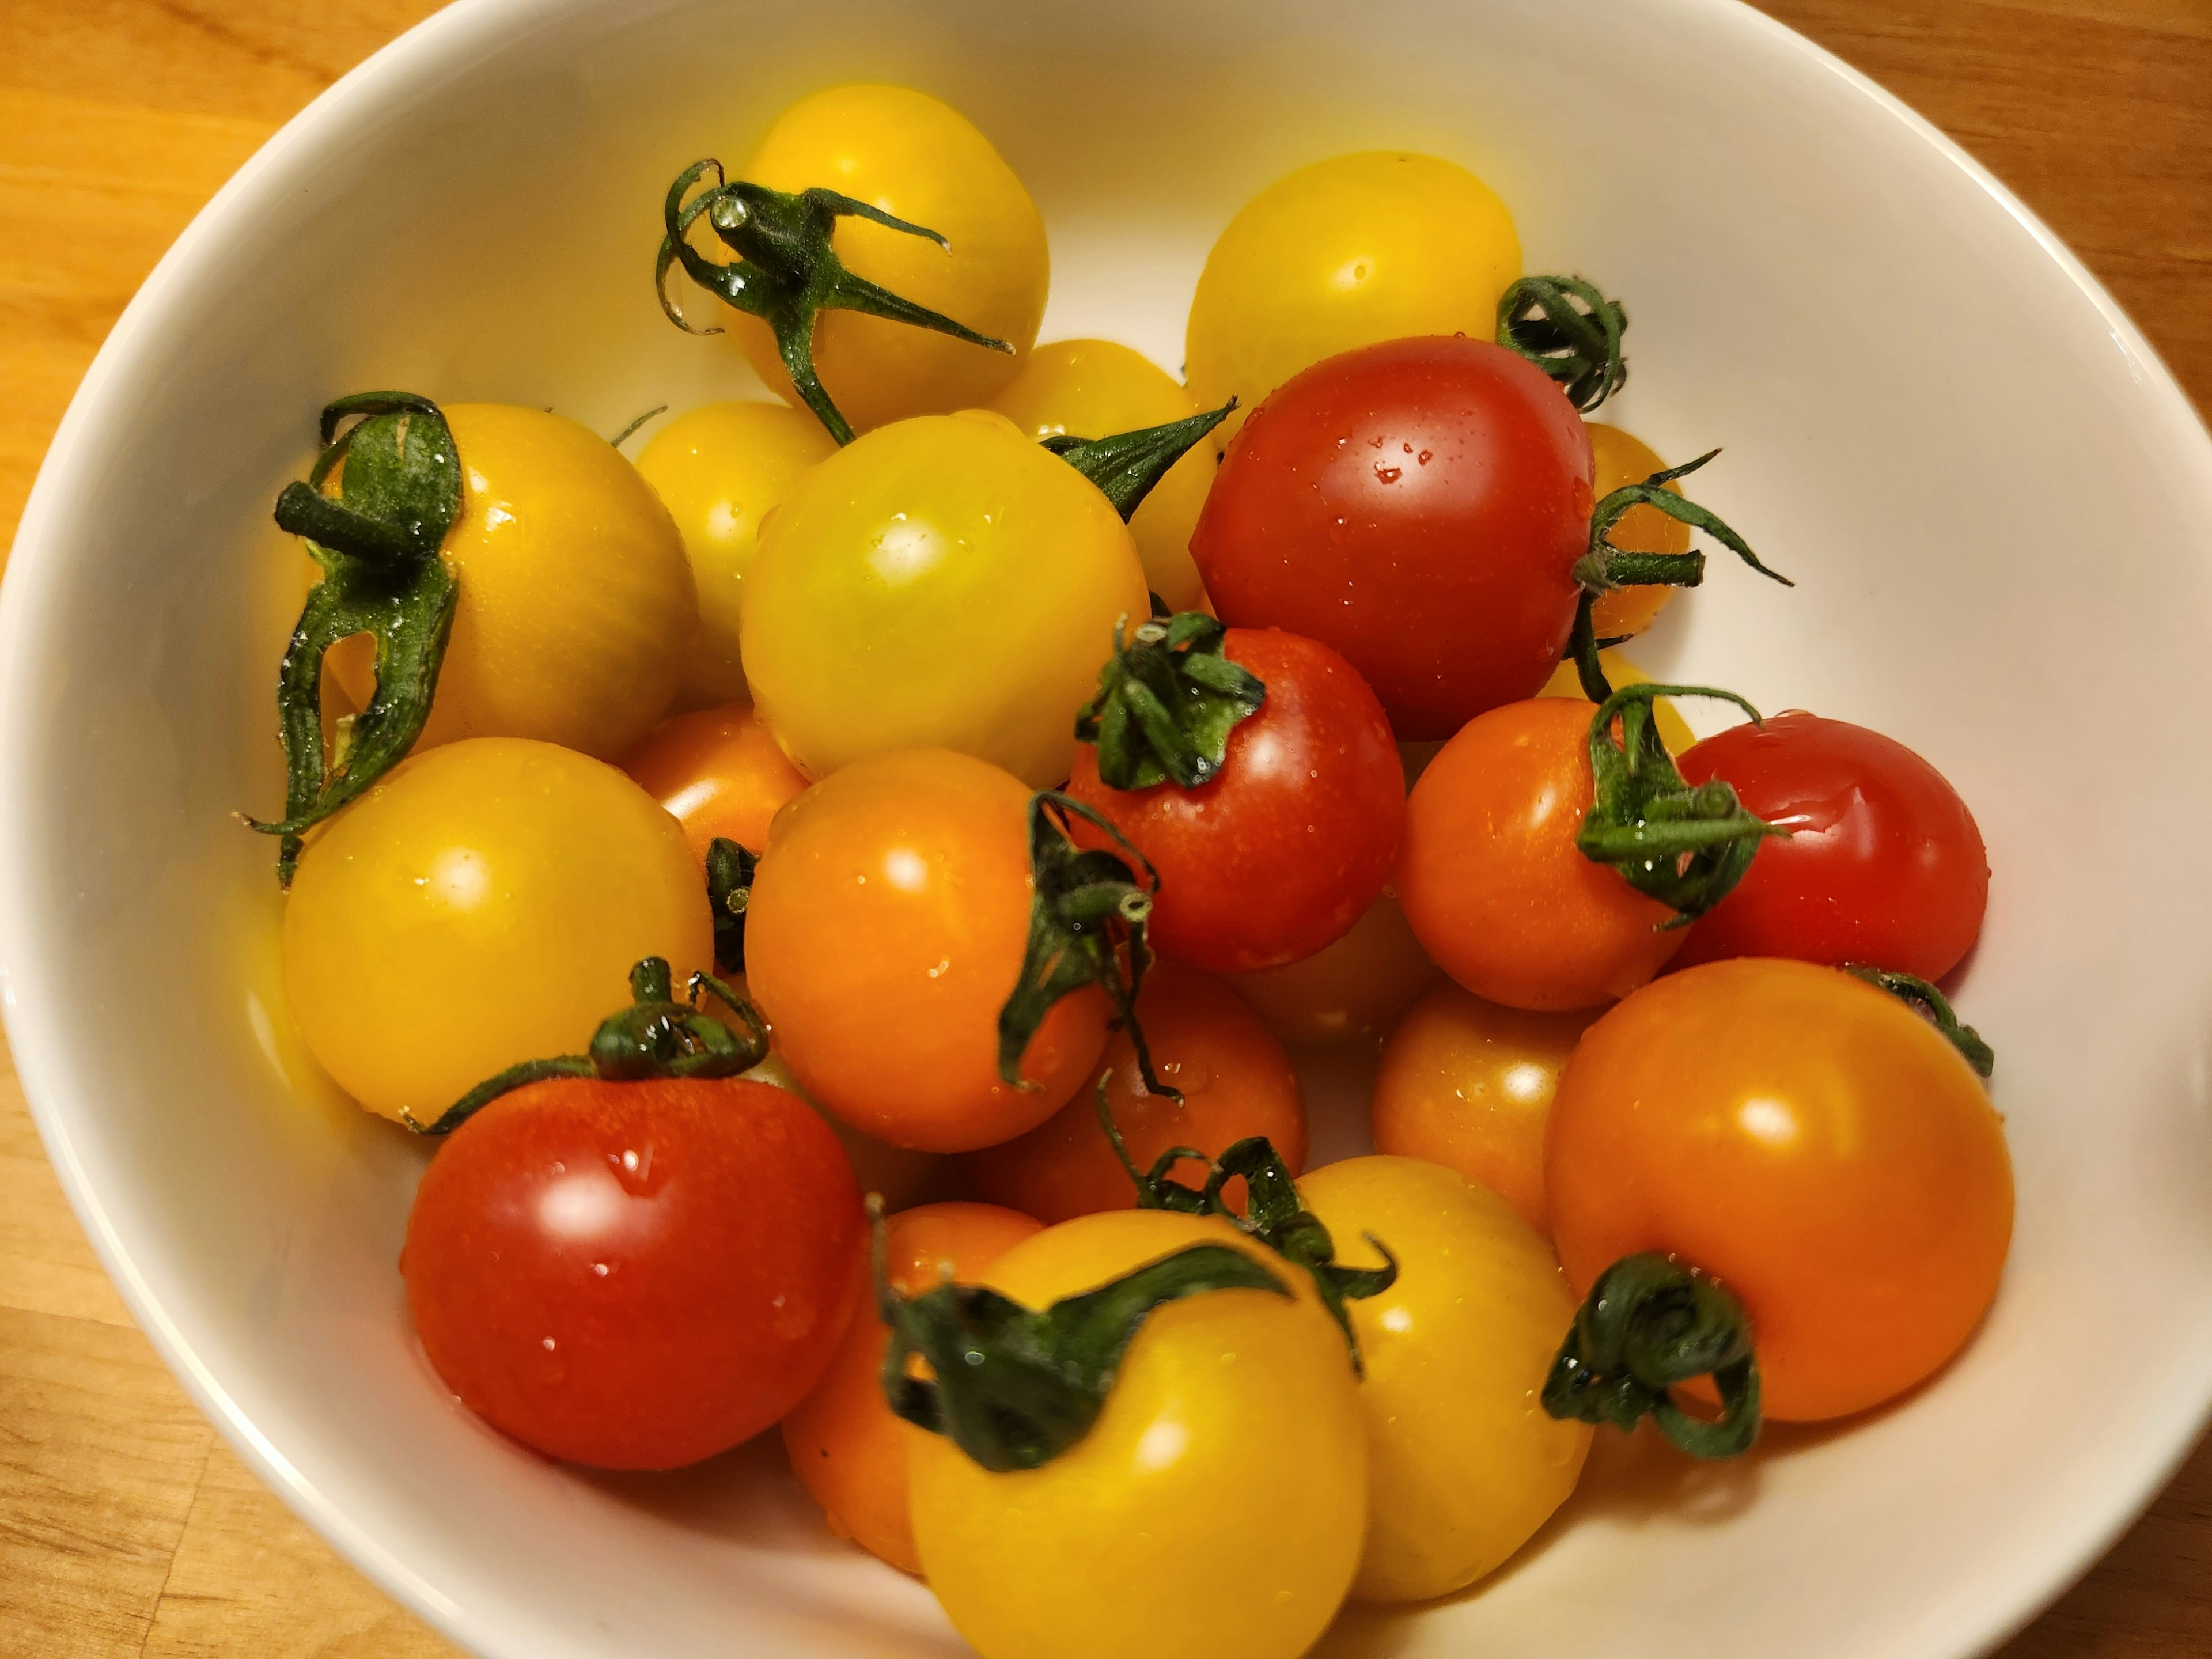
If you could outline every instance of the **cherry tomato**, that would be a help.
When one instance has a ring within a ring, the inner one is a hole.
[[[1387,888],[1346,933],[1310,957],[1283,967],[1231,976],[1228,982],[1261,1016],[1271,1031],[1285,1041],[1312,1042],[1356,1035],[1379,1035],[1405,1006],[1437,978],[1439,971],[1416,940],[1394,892]]]
[[[892,1415],[884,1401],[882,1375],[888,1333],[872,1307],[855,1310],[839,1348],[815,1388],[781,1422],[781,1438],[793,1470],[824,1510],[830,1529],[909,1574],[921,1571],[908,1510],[908,1439],[919,1431]],[[955,1202],[925,1206],[892,1216],[887,1224],[885,1268],[892,1283],[905,1295],[921,1295],[947,1279],[976,1283],[1007,1250],[1042,1230],[1030,1217],[988,1204]]]
[[[1234,393],[1248,411],[1301,369],[1353,348],[1414,336],[1465,334],[1491,338],[1502,291],[1522,275],[1522,252],[1512,219],[1494,192],[1466,169],[1436,157],[1395,151],[1343,155],[1301,168],[1263,191],[1238,212],[1212,250],[1199,281],[1188,323],[1185,358],[1188,384],[1202,408],[1218,407]]]
[[[1221,617],[1235,626],[1275,626],[1316,639],[1340,652],[1369,680],[1402,740],[1446,738],[1476,714],[1534,695],[1558,665],[1571,629],[1578,592],[1571,568],[1587,550],[1593,503],[1591,447],[1581,417],[1543,372],[1515,353],[1482,340],[1449,337],[1398,340],[1342,354],[1299,374],[1271,395],[1231,444],[1192,542],[1192,551]]]
[[[1262,707],[1231,730],[1220,771],[1211,781],[1188,791],[1170,782],[1125,793],[1100,780],[1095,749],[1079,746],[1067,793],[1110,819],[1158,869],[1159,879],[1149,935],[1158,950],[1217,972],[1249,972],[1300,960],[1344,935],[1372,903],[1389,875],[1403,817],[1402,771],[1382,710],[1367,685],[1340,654],[1312,640],[1274,630],[1231,629],[1223,653],[1261,679],[1267,690]],[[1079,842],[1104,846],[1108,838],[1079,820],[1071,827]]]
[[[948,1191],[951,1162],[943,1156],[897,1146],[861,1132],[824,1110],[810,1099],[771,1041],[769,1052],[761,1063],[742,1076],[788,1091],[805,1101],[827,1122],[845,1150],[862,1193],[880,1195],[888,1207],[899,1211],[928,1202]],[[702,1000],[705,1010],[742,1036],[751,1028],[710,994]],[[729,981],[744,995],[744,978],[738,975]]]
[[[1543,1182],[1547,1126],[1560,1072],[1594,1013],[1535,1013],[1486,1002],[1451,982],[1437,986],[1405,1013],[1384,1046],[1370,1103],[1371,1131],[1377,1151],[1436,1163],[1502,1196],[1537,1233],[1549,1237],[1549,1214]]]
[[[1666,466],[1657,453],[1632,435],[1603,422],[1587,423],[1595,463],[1593,493],[1599,499],[1626,485],[1641,483]],[[1600,639],[1636,635],[1648,628],[1677,591],[1668,585],[1620,587],[1598,596],[1593,609],[1593,628]],[[1690,550],[1690,526],[1649,506],[1638,505],[1623,515],[1608,534],[1612,544],[1626,551],[1679,554]],[[1663,486],[1678,495],[1682,493],[1677,482]]]
[[[1266,1135],[1293,1175],[1304,1168],[1308,1130],[1297,1080],[1281,1047],[1251,1010],[1218,979],[1164,957],[1146,975],[1136,1007],[1160,1081],[1182,1092],[1182,1103],[1146,1091],[1127,1031],[1110,1037],[1104,1056],[1109,1103],[1133,1162],[1143,1170],[1170,1146],[1185,1146],[1213,1157],[1248,1135]],[[1080,1090],[1055,1116],[1018,1139],[968,1155],[963,1164],[979,1195],[1054,1224],[1085,1213],[1133,1207],[1135,1189],[1100,1125],[1094,1092]],[[1188,1184],[1203,1177],[1200,1165],[1180,1170]]]
[[[1692,928],[1679,960],[1684,964],[1745,956],[1786,957],[1835,965],[1865,963],[1936,981],[1956,967],[1978,936],[1987,902],[1989,872],[1984,842],[1970,810],[1941,773],[1905,745],[1863,726],[1792,711],[1756,726],[1733,727],[1692,748],[1681,759],[1682,775],[1693,785],[1720,776],[1734,786],[1746,809],[1793,832],[1789,839],[1766,842],[1741,883]]]
[[[866,756],[906,748],[948,747],[976,756],[1042,788],[1063,781],[1073,759],[1075,714],[1092,696],[1118,621],[1150,613],[1145,576],[1128,530],[1105,496],[1082,475],[994,413],[907,420],[866,434],[804,477],[771,520],[757,554],[743,623],[744,656],[761,718],[801,770],[817,778]]]
[[[1035,439],[1066,435],[1094,439],[1171,422],[1200,412],[1197,403],[1182,386],[1138,352],[1109,341],[1079,339],[1041,345],[1032,351],[1021,373],[990,405]],[[1151,588],[1172,611],[1195,609],[1203,599],[1202,586],[1189,553],[1190,537],[1214,476],[1219,453],[1211,443],[1200,443],[1173,466],[1140,504],[1128,522]]]
[[[1338,1242],[1338,1261],[1352,1267],[1382,1266],[1368,1236],[1386,1241],[1400,1261],[1396,1281],[1377,1296],[1347,1304],[1365,1368],[1359,1395],[1367,1423],[1370,1455],[1369,1531],[1352,1595],[1374,1601],[1421,1601],[1466,1587],[1508,1560],[1573,1491],[1592,1438],[1587,1425],[1553,1420],[1534,1405],[1575,1305],[1551,1249],[1501,1198],[1448,1170],[1407,1158],[1358,1158],[1328,1165],[1299,1183],[1301,1197]]]
[[[1668,753],[1679,756],[1695,744],[1696,737],[1671,698],[1654,698],[1651,707],[1655,726]],[[1599,652],[1600,665],[1610,684],[1615,687],[1650,683],[1651,678],[1613,649],[1606,647]],[[1571,659],[1560,662],[1537,696],[1583,699],[1577,668]]]
[[[835,88],[803,99],[781,113],[735,177],[791,193],[821,185],[866,202],[943,236],[950,246],[854,217],[839,220],[832,240],[838,256],[854,274],[1025,353],[1034,340],[1046,301],[1049,264],[1042,218],[1021,182],[981,132],[947,104],[908,88],[865,84]],[[823,313],[815,330],[814,362],[830,398],[858,431],[915,415],[949,411],[988,402],[1015,376],[1019,359],[920,328],[842,309]],[[797,403],[769,328],[752,316],[732,311],[726,320],[760,377],[776,393]]]
[[[442,405],[462,468],[462,508],[442,544],[442,555],[459,579],[459,600],[432,708],[416,750],[471,737],[532,738],[608,759],[636,741],[670,707],[684,659],[670,642],[690,638],[697,605],[681,538],[668,512],[634,467],[602,437],[574,422],[539,410],[486,403]],[[336,646],[326,661],[355,707],[365,707],[374,687],[374,642],[365,635]]]
[[[774,1026],[776,1045],[810,1097],[845,1121],[896,1145],[931,1152],[962,1152],[1005,1140],[1042,1123],[1091,1079],[1105,1038],[1106,999],[1091,987],[1056,1003],[1032,1038],[1023,1063],[1024,1089],[1006,1085],[998,1074],[998,1016],[1017,983],[1028,937],[1032,892],[1026,825],[1029,791],[1014,777],[966,756],[926,749],[887,754],[849,767],[796,799],[780,817],[751,887],[745,936],[749,984]]]
[[[1978,1078],[1931,1024],[1896,999],[1846,974],[1796,962],[1744,958],[1673,974],[1628,998],[1591,1026],[1565,1070],[1553,1108],[1547,1159],[1547,1188],[1560,1258],[1578,1295],[1616,1260],[1642,1251],[1668,1252],[1722,1280],[1748,1311],[1767,1416],[1802,1421],[1847,1415],[1890,1399],[1935,1372],[1963,1345],[1993,1298],[2009,1245],[2014,1185],[2001,1123]]]
[[[661,956],[683,976],[712,965],[711,924],[704,884],[675,820],[614,768],[555,745],[518,739],[474,739],[413,756],[310,840],[290,892],[284,919],[285,984],[294,1018],[313,1053],[339,1085],[372,1111],[430,1121],[475,1085],[522,1060],[583,1052],[602,1019],[629,1000],[629,971],[644,956]]]
[[[621,768],[679,821],[696,858],[703,862],[713,839],[726,837],[757,854],[767,846],[770,823],[781,808],[807,785],[746,703],[737,703],[671,717],[621,759]]]
[[[1431,761],[1409,799],[1396,887],[1414,933],[1441,968],[1474,994],[1510,1007],[1555,1012],[1590,1007],[1625,994],[1650,978],[1682,943],[1682,929],[1660,929],[1675,913],[1633,889],[1613,869],[1590,862],[1577,848],[1576,837],[1594,797],[1587,737],[1596,708],[1581,699],[1542,698],[1498,708],[1471,721]]]
[[[1039,1469],[990,1474],[945,1438],[917,1435],[910,1450],[911,1516],[925,1575],[954,1626],[985,1659],[1297,1659],[1320,1637],[1340,1603],[1359,1560],[1365,1522],[1368,1456],[1359,1400],[1342,1334],[1289,1265],[1218,1219],[1137,1210],[1079,1217],[1014,1247],[984,1276],[991,1285],[1032,1309],[1097,1286],[1194,1243],[1220,1243],[1253,1254],[1297,1295],[1240,1289],[1207,1292],[1154,1310],[1129,1343],[1102,1413],[1084,1439]]]
[[[402,1263],[413,1321],[434,1367],[467,1407],[499,1429],[550,1455],[599,1468],[654,1469],[680,1467],[727,1449],[768,1428],[807,1394],[835,1352],[865,1282],[864,1218],[849,1165],[828,1127],[787,1091],[733,1079],[541,1081],[496,1100],[457,1129],[424,1175],[410,1215]]]
[[[687,656],[678,697],[684,706],[697,707],[742,700],[748,695],[738,644],[744,587],[763,520],[805,471],[836,452],[837,446],[811,412],[755,400],[706,404],[668,422],[644,447],[635,465],[674,517],[693,575],[699,612],[699,636]]]

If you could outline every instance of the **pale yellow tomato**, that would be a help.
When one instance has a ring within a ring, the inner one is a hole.
[[[284,981],[295,1023],[319,1061],[362,1105],[388,1116],[432,1121],[469,1089],[521,1060],[582,1053],[599,1023],[629,1002],[629,971],[647,955],[667,959],[678,980],[712,964],[711,925],[704,884],[676,819],[616,769],[563,748],[526,739],[461,741],[414,756],[313,837],[291,888],[284,921]]]
[[[1666,466],[1657,453],[1630,434],[1603,422],[1587,422],[1595,462],[1593,492],[1597,500],[1626,485],[1641,483]],[[1594,627],[1600,639],[1634,635],[1648,628],[1677,591],[1670,586],[1655,585],[1620,588],[1600,596],[1593,611]],[[1607,539],[1615,546],[1626,550],[1662,553],[1686,553],[1691,544],[1691,527],[1653,507],[1641,505],[1632,507],[1613,526]],[[1682,493],[1678,483],[1664,486],[1677,495]]]
[[[1352,1594],[1364,1601],[1416,1601],[1473,1584],[1510,1558],[1573,1491],[1591,1441],[1589,1425],[1548,1417],[1539,1393],[1577,1305],[1551,1249],[1501,1198],[1441,1167],[1407,1158],[1367,1157],[1331,1164],[1300,1180],[1301,1196],[1337,1242],[1338,1261],[1354,1267],[1382,1265],[1364,1234],[1383,1240],[1400,1260],[1396,1282],[1376,1297],[1348,1304],[1366,1370],[1359,1396],[1370,1436],[1370,1516],[1364,1553]]]
[[[1654,721],[1662,741],[1671,754],[1680,756],[1696,742],[1696,737],[1672,700],[1660,697],[1652,703]],[[1614,688],[1648,683],[1653,678],[1614,649],[1607,647],[1599,653],[1600,665]],[[1576,665],[1571,660],[1562,662],[1536,695],[1540,697],[1581,698],[1583,695]]]
[[[787,192],[826,186],[939,234],[951,247],[851,216],[838,221],[833,245],[848,269],[902,297],[1014,347],[1013,357],[942,334],[841,308],[821,315],[813,337],[816,368],[832,400],[857,431],[916,414],[944,412],[988,402],[1013,378],[1042,319],[1049,275],[1042,218],[1019,179],[984,136],[953,108],[916,90],[890,85],[847,85],[815,94],[785,110],[734,177]],[[797,403],[769,330],[755,318],[730,310],[726,321],[767,385]]]
[[[738,639],[745,579],[756,550],[762,521],[804,471],[836,452],[837,446],[811,413],[765,402],[732,401],[708,404],[680,416],[657,433],[638,457],[637,470],[668,507],[680,533],[696,590],[699,629],[685,662],[678,698],[689,707],[708,707],[747,696]]]
[[[1386,151],[1342,155],[1304,167],[1264,190],[1239,211],[1212,249],[1198,284],[1188,324],[1185,368],[1191,392],[1202,408],[1216,407],[1234,393],[1243,406],[1217,434],[1224,441],[1251,408],[1300,369],[1353,348],[1406,337],[1462,333],[1486,340],[1494,337],[1500,295],[1522,273],[1521,249],[1511,216],[1490,187],[1462,167],[1433,156]]]
[[[1138,352],[1111,342],[1079,338],[1036,347],[1021,373],[991,405],[1033,438],[1066,435],[1093,439],[1172,422],[1200,411],[1186,388]],[[1151,588],[1175,611],[1198,608],[1203,599],[1203,585],[1189,553],[1189,540],[1218,465],[1218,450],[1203,440],[1163,477],[1131,518],[1130,524]]]
[[[652,489],[604,438],[576,422],[543,410],[503,404],[465,404],[442,406],[462,465],[463,505],[441,547],[459,585],[455,617],[421,749],[466,738],[529,737],[609,759],[641,738],[670,707],[697,613],[692,579],[677,526]],[[374,643],[361,635],[333,648],[328,664],[353,703],[364,707],[374,686]]]
[[[1395,1016],[1441,974],[1417,941],[1394,894],[1386,889],[1346,934],[1314,955],[1283,967],[1225,977],[1240,996],[1257,1012],[1276,1036],[1286,1041],[1317,1041],[1351,1036],[1378,1036]]]
[[[937,1436],[909,1437],[910,1512],[923,1572],[957,1629],[987,1659],[1297,1659],[1322,1634],[1352,1578],[1364,1531],[1368,1456],[1358,1395],[1342,1336],[1291,1266],[1218,1219],[1135,1210],[1082,1216],[1016,1245],[981,1276],[993,1287],[1033,1309],[1096,1287],[1195,1243],[1223,1243],[1253,1255],[1296,1294],[1237,1288],[1201,1293],[1156,1308],[1130,1341],[1101,1414],[1084,1438],[1036,1470],[995,1474]]]
[[[1074,715],[1093,696],[1119,620],[1148,615],[1146,581],[1129,532],[1103,495],[1073,468],[993,413],[905,420],[867,434],[804,476],[769,522],[754,562],[740,635],[759,716],[799,769],[817,779],[858,759],[904,749],[948,748],[987,760],[1039,788],[1064,781],[1073,763]]]
[[[1599,1012],[1535,1012],[1503,1007],[1446,981],[1407,1010],[1385,1044],[1370,1102],[1370,1124],[1377,1151],[1438,1163],[1504,1198],[1536,1231],[1549,1237],[1549,1215],[1544,1181],[1545,1134],[1560,1073],[1577,1042]]]

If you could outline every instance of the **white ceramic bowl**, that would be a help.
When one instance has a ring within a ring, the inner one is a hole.
[[[229,815],[279,803],[269,698],[295,579],[269,505],[307,458],[313,413],[330,394],[374,386],[556,405],[604,428],[750,383],[728,343],[683,337],[659,319],[647,281],[662,188],[694,156],[737,158],[793,95],[846,78],[909,81],[965,108],[1030,183],[1050,225],[1056,277],[1046,336],[1104,332],[1176,363],[1185,306],[1207,245],[1237,204],[1294,164],[1356,147],[1419,147],[1470,163],[1515,209],[1534,268],[1585,270],[1629,301],[1636,377],[1618,417],[1671,456],[1727,444],[1698,489],[1801,586],[1786,594],[1728,565],[1669,622],[1651,663],[1883,728],[1929,755],[1973,803],[1997,874],[1965,1010],[1995,1042],[2019,1181],[2019,1232],[2001,1301],[1965,1359],[1911,1401],[1844,1432],[1778,1432],[1741,1465],[1703,1468],[1631,1446],[1608,1449],[1563,1518],[1480,1593],[1415,1615],[1347,1614],[1330,1654],[1954,1659],[2017,1626],[2112,1540],[2186,1449],[2212,1395],[2212,1158],[2205,1037],[2212,922],[2197,838],[2212,816],[2194,671],[2212,630],[2212,446],[2133,325],[2021,205],[1920,120],[1799,38],[1728,0],[1134,0],[1011,6],[1000,0],[465,0],[336,86],[249,163],[180,240],[119,323],[67,416],[21,527],[0,616],[0,908],[9,1035],[47,1145],[82,1220],[141,1322],[211,1417],[280,1493],[381,1583],[465,1644],[501,1656],[952,1654],[960,1650],[925,1590],[830,1539],[768,1443],[675,1479],[596,1479],[545,1465],[473,1423],[437,1387],[408,1335],[394,1261],[420,1152],[315,1084],[276,1006],[271,848]]]

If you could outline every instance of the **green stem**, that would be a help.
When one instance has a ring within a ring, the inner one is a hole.
[[[1158,426],[1097,439],[1060,435],[1042,439],[1042,446],[1066,460],[1103,492],[1126,522],[1167,472],[1238,406],[1233,396],[1222,407]]]
[[[1077,714],[1075,736],[1095,745],[1101,781],[1117,790],[1137,790],[1170,781],[1185,790],[1200,787],[1218,775],[1233,728],[1264,706],[1265,684],[1224,655],[1226,625],[1202,612],[1190,611],[1142,623],[1125,638],[1126,617],[1116,623],[1115,652],[1100,671],[1098,695]]]
[[[1974,1028],[1960,1022],[1950,1003],[1936,986],[1924,979],[1901,972],[1856,964],[1847,966],[1844,971],[1901,1000],[1927,1017],[1980,1077],[1986,1080],[1993,1075],[1995,1052]]]
[[[1621,349],[1627,319],[1621,306],[1579,277],[1535,275],[1516,281],[1501,295],[1497,312],[1497,343],[1529,360],[1559,385],[1577,409],[1588,414],[1625,384],[1628,368]]]

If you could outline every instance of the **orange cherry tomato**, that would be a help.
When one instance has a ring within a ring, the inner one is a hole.
[[[780,808],[807,787],[807,781],[787,759],[747,703],[735,703],[667,718],[618,763],[623,769],[681,823],[694,854],[703,864],[710,842],[725,836],[757,854],[767,844],[770,823]]]
[[[908,1437],[920,1432],[892,1415],[884,1401],[881,1375],[888,1334],[872,1303],[858,1310],[820,1382],[781,1422],[781,1438],[793,1470],[824,1510],[828,1528],[909,1574],[921,1571],[908,1504]],[[919,1296],[948,1278],[973,1283],[1011,1248],[1042,1230],[1030,1216],[989,1204],[950,1202],[923,1206],[890,1217],[887,1224],[886,1269],[890,1280],[905,1296]]]
[[[1534,1011],[1562,1012],[1597,1006],[1648,981],[1682,943],[1683,929],[1659,930],[1674,912],[1629,886],[1616,871],[1588,860],[1576,847],[1576,836],[1594,798],[1587,738],[1595,708],[1580,698],[1538,698],[1496,708],[1469,721],[1429,763],[1409,798],[1396,888],[1413,930],[1432,958],[1464,988],[1491,1001]]]
[[[1642,482],[1666,466],[1657,453],[1632,434],[1603,422],[1587,422],[1595,464],[1593,494],[1599,499],[1624,486]],[[1599,638],[1636,635],[1648,628],[1677,591],[1663,584],[1618,588],[1600,596],[1593,608],[1593,625]],[[1613,526],[1607,539],[1623,550],[1680,554],[1690,549],[1691,527],[1653,507],[1641,505],[1631,508]],[[1677,483],[1664,487],[1678,495],[1682,493]]]
[[[776,1046],[808,1095],[834,1115],[895,1146],[953,1152],[993,1145],[1036,1127],[1090,1080],[1105,1039],[1106,998],[1090,987],[1056,1003],[1032,1037],[1021,1066],[1025,1089],[1002,1081],[998,1068],[998,1018],[1018,977],[1028,937],[1033,886],[1028,859],[1027,787],[1012,775],[978,759],[943,750],[904,750],[855,761],[793,799],[779,816],[750,890],[745,939],[749,985],[775,1029]]]
[[[1876,1406],[1931,1375],[1964,1344],[1995,1296],[2008,1245],[2014,1204],[2010,1163],[2000,1121],[1978,1078],[1930,1023],[1890,995],[1834,968],[1755,957],[1708,963],[1667,976],[1626,1000],[1590,1027],[1565,1070],[1553,1110],[1546,1180],[1560,1260],[1578,1297],[1613,1261],[1642,1251],[1668,1252],[1723,1281],[1748,1312],[1767,1417],[1794,1421],[1835,1418]]]
[[[1370,1103],[1371,1129],[1377,1152],[1419,1158],[1446,1167],[1504,1197],[1538,1233],[1550,1234],[1543,1170],[1547,1126],[1560,1072],[1593,1015],[1587,1012],[1543,1013],[1503,1007],[1449,982],[1437,986],[1406,1012],[1386,1042]]]
[[[1109,1102],[1132,1158],[1142,1170],[1170,1146],[1185,1146],[1214,1157],[1246,1135],[1267,1135],[1294,1175],[1304,1170],[1308,1129],[1297,1080],[1280,1045],[1256,1014],[1218,978],[1179,963],[1162,958],[1146,977],[1136,1007],[1160,1081],[1183,1092],[1183,1103],[1147,1092],[1139,1071],[1133,1042],[1127,1030],[1114,1034],[1104,1052]],[[962,1163],[979,1195],[1054,1224],[1083,1214],[1133,1207],[1135,1190],[1098,1121],[1095,1092],[1085,1088],[1048,1121],[1017,1139],[969,1155]],[[1182,1167],[1180,1178],[1194,1184],[1204,1172],[1195,1164]]]
[[[1411,1000],[1437,979],[1439,972],[1414,937],[1395,893],[1386,889],[1346,934],[1313,955],[1283,967],[1227,976],[1227,983],[1259,1013],[1272,1032],[1286,1042],[1321,1041],[1355,1035],[1379,1035]]]

